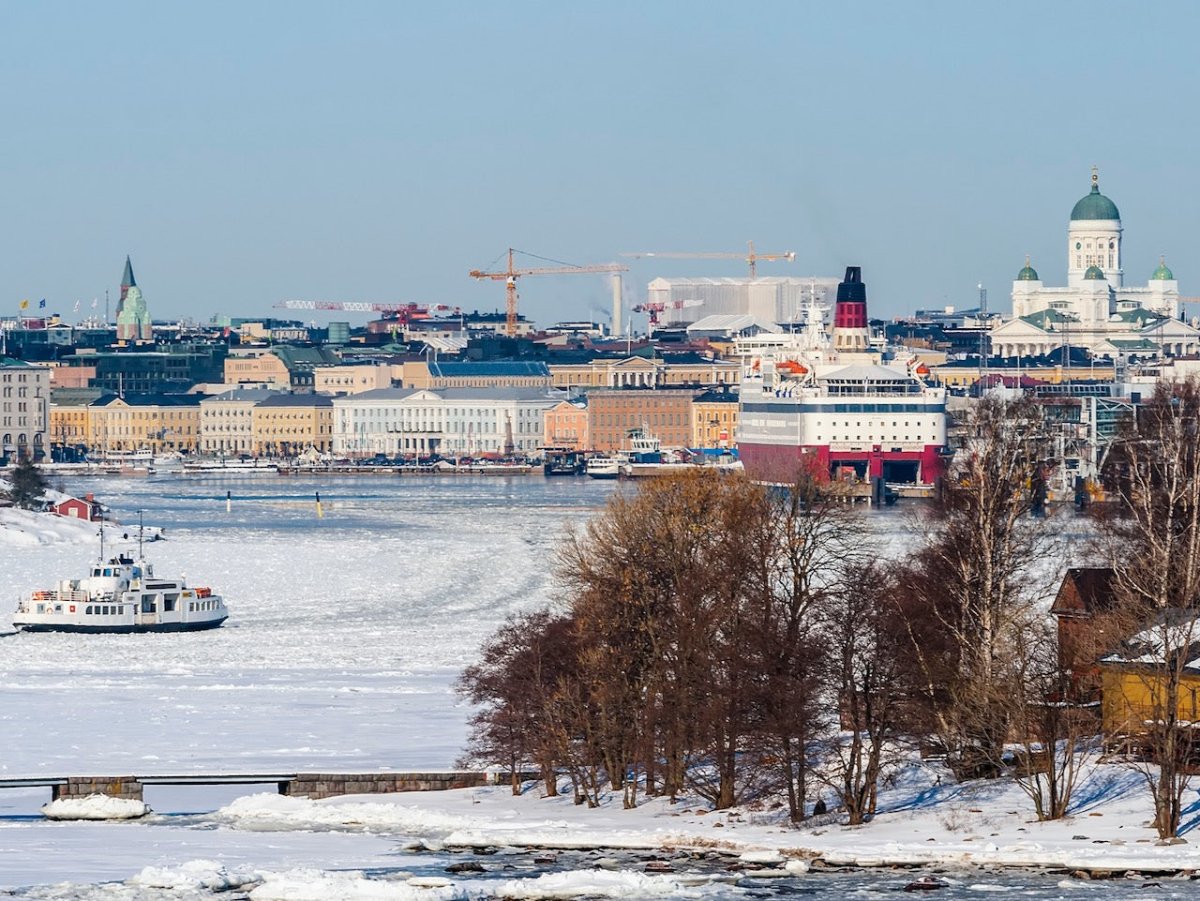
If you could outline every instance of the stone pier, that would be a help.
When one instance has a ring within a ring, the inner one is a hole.
[[[316,799],[351,794],[385,793],[417,791],[435,791],[477,787],[492,784],[490,774],[482,772],[438,772],[430,773],[319,774],[315,773],[302,773],[289,782],[280,782],[280,794]]]
[[[98,794],[116,798],[143,801],[143,785],[133,776],[96,777],[68,777],[65,784],[52,785],[52,800],[81,798]]]

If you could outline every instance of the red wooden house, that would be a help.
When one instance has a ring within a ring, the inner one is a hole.
[[[91,521],[99,521],[102,517],[102,507],[94,498],[93,494],[89,493],[82,499],[71,497],[67,497],[50,505],[49,511],[62,516]]]

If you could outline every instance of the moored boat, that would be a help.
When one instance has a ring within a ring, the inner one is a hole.
[[[620,462],[617,458],[606,456],[594,456],[587,460],[585,471],[590,478],[606,480],[617,479],[620,475]]]

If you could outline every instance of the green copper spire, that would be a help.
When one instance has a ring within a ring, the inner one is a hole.
[[[122,277],[121,286],[124,290],[137,285],[132,270],[130,257],[127,255],[125,263],[124,272]]]

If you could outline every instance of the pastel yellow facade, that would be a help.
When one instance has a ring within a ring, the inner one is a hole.
[[[387,388],[392,386],[391,366],[387,365],[364,364],[358,365],[315,367],[313,371],[314,375],[314,392],[332,395],[350,395],[380,388]]]
[[[263,353],[255,356],[231,356],[226,358],[224,366],[224,380],[226,384],[233,385],[249,383],[254,384],[265,384],[284,389],[289,389],[291,385],[290,374],[284,362],[276,355],[269,353]]]
[[[94,446],[89,406],[85,403],[67,405],[52,403],[49,410],[50,420],[50,444],[67,446],[82,445],[89,447]]]
[[[1076,380],[1097,380],[1112,381],[1116,375],[1112,361],[1101,360],[1086,367],[1082,366],[1065,367],[1057,366],[992,369],[983,370],[985,376],[1002,375],[1007,378],[1025,377],[1053,384]],[[980,370],[976,367],[967,367],[943,365],[930,367],[932,378],[949,388],[964,388],[972,386],[980,377]]]
[[[741,366],[737,362],[717,359],[700,362],[677,363],[662,359],[648,359],[636,356],[619,359],[598,359],[585,363],[549,364],[553,387],[566,389],[575,388],[626,388],[649,387],[664,388],[703,385],[734,385],[740,382]]]
[[[151,404],[131,406],[119,397],[104,404],[90,407],[91,448],[103,451],[130,451],[147,448],[156,453],[181,451],[191,453],[198,449],[200,437],[200,411],[198,403],[184,406]]]
[[[730,448],[734,446],[738,417],[738,401],[704,401],[697,398],[692,405],[692,448]]]
[[[1146,721],[1161,718],[1165,693],[1163,677],[1152,670],[1124,667],[1102,666],[1102,720],[1105,733],[1109,735],[1135,735],[1144,731]],[[1182,676],[1176,699],[1178,719],[1188,722],[1200,722],[1200,675],[1186,673]]]
[[[325,405],[299,405],[275,406],[265,402],[254,407],[251,416],[252,437],[251,452],[256,455],[277,456],[298,455],[310,446],[320,452],[328,452],[332,447],[333,409],[327,399]]]

